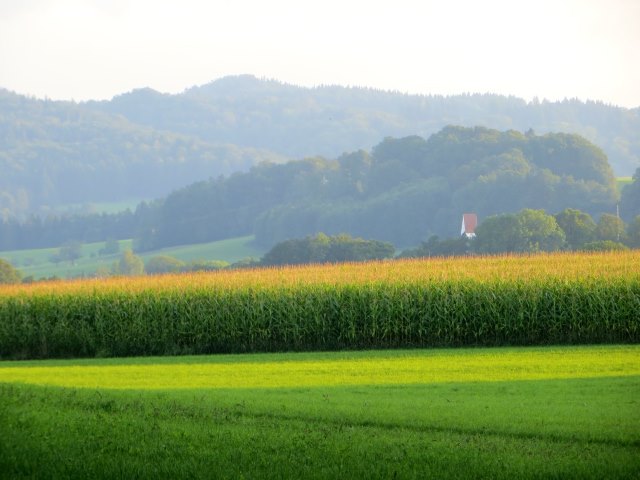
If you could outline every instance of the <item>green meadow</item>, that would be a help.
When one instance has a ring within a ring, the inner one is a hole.
[[[0,362],[0,477],[7,478],[636,478],[640,475],[640,346],[605,346],[363,351],[324,353],[298,353]]]
[[[220,260],[232,263],[248,257],[252,257],[259,258],[266,252],[262,249],[257,247],[253,244],[255,238],[252,234],[248,236],[240,237],[200,244],[196,244],[165,248],[141,254],[141,256],[145,261],[150,258],[157,255],[167,255],[172,256],[186,262],[197,260]]]
[[[120,258],[120,254],[106,255],[99,255],[99,251],[106,246],[104,242],[82,244],[82,257],[72,263],[67,261],[55,263],[50,259],[59,252],[59,248],[50,248],[4,251],[0,251],[0,257],[10,262],[25,276],[32,276],[36,279],[56,276],[60,278],[70,278],[84,275],[89,276],[94,275],[99,268],[109,269]],[[120,250],[132,248],[132,240],[120,240]]]
[[[36,279],[53,277],[70,278],[81,276],[94,276],[99,269],[110,269],[112,265],[120,259],[121,253],[110,255],[100,255],[99,251],[106,246],[104,242],[82,244],[82,257],[74,262],[63,262],[55,263],[51,261],[51,257],[59,252],[59,248],[52,248],[6,251],[0,251],[0,257],[10,262],[22,272],[23,276],[32,276]],[[143,253],[139,255],[145,262],[156,255],[169,255],[185,262],[197,260],[219,260],[232,263],[247,257],[261,257],[265,252],[253,245],[254,236],[247,236],[206,243],[171,247]],[[132,248],[132,240],[119,240],[121,251]]]

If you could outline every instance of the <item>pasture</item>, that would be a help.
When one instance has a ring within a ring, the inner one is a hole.
[[[36,279],[49,278],[55,276],[68,279],[81,276],[93,277],[100,268],[109,270],[114,262],[120,261],[121,253],[108,255],[100,255],[99,250],[104,248],[105,242],[83,244],[82,251],[83,256],[77,260],[73,264],[67,261],[55,263],[51,260],[52,256],[59,252],[59,248],[51,248],[5,251],[0,251],[0,258],[6,259],[22,272],[24,276],[32,276]],[[142,253],[138,255],[146,262],[151,258],[157,255],[169,255],[185,262],[197,260],[219,260],[232,263],[247,257],[254,257],[258,258],[264,254],[263,250],[253,246],[253,236],[246,236],[206,243],[172,247]],[[133,244],[132,240],[119,240],[121,251],[132,248]]]

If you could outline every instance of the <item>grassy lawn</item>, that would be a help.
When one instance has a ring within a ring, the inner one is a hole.
[[[388,351],[42,361],[0,363],[0,474],[5,478],[133,478],[586,478],[635,478],[640,474],[640,347],[633,346],[574,347]]]

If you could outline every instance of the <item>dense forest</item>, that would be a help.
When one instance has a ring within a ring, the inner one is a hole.
[[[449,126],[425,140],[421,137],[386,138],[369,152],[358,151],[330,160],[316,157],[280,165],[261,164],[247,173],[201,183],[174,192],[158,207],[157,222],[142,234],[140,247],[155,248],[253,233],[260,244],[268,246],[289,238],[299,238],[319,232],[334,235],[343,232],[356,236],[390,242],[399,247],[411,246],[432,235],[450,236],[458,229],[461,212],[475,212],[482,218],[495,214],[534,208],[555,212],[570,207],[596,215],[614,210],[618,197],[614,178],[606,156],[599,148],[578,135],[556,134],[536,135],[532,132],[500,131],[480,127],[472,128]]]
[[[640,109],[626,109],[600,103],[569,100],[560,102],[532,101],[496,95],[423,96],[358,88],[327,86],[303,88],[248,76],[227,77],[176,95],[163,94],[149,89],[136,90],[116,97],[109,101],[76,103],[33,99],[0,89],[0,215],[25,219],[30,213],[58,212],[65,205],[157,198],[192,182],[247,170],[265,160],[274,163],[317,156],[335,158],[346,152],[361,150],[369,151],[386,136],[401,138],[412,135],[427,138],[447,125],[486,126],[500,130],[534,131],[538,134],[559,132],[579,134],[603,149],[617,176],[631,175],[640,164]]]
[[[251,148],[241,148],[233,145],[215,144],[184,134],[162,131],[134,124],[121,116],[107,114],[93,110],[82,104],[30,99],[0,89],[0,217],[27,216],[31,213],[47,214],[68,205],[161,197],[175,188],[201,179],[243,171],[262,161],[282,162],[286,159],[282,156]]]
[[[459,233],[461,213],[476,212],[481,220],[493,215],[516,212],[526,208],[556,213],[568,208],[578,209],[598,219],[602,213],[615,213],[619,196],[612,171],[602,150],[579,135],[551,133],[539,136],[533,132],[501,131],[478,127],[448,126],[427,139],[417,136],[384,139],[369,152],[362,150],[344,154],[335,159],[316,157],[281,164],[261,163],[244,172],[198,182],[151,203],[141,203],[136,210],[113,215],[32,218],[24,222],[5,222],[0,225],[0,249],[11,249],[16,245],[39,246],[57,246],[70,239],[86,242],[115,238],[135,238],[135,250],[146,251],[168,246],[203,242],[252,234],[264,248],[288,239],[302,238],[322,232],[332,236],[342,233],[392,243],[400,248],[416,246],[434,234],[446,239]],[[640,182],[636,173],[636,181],[624,189],[620,212],[629,220],[640,214],[640,203],[635,201]]]

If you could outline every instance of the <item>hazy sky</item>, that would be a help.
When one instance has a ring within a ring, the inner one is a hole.
[[[104,99],[145,85],[163,92],[176,92],[231,74],[247,73],[301,85],[335,84],[372,87],[414,93],[450,94],[488,92],[553,100],[567,98],[593,99],[628,107],[640,107],[640,0],[450,0],[394,1],[215,0],[0,0],[0,86],[20,93],[56,99]]]

